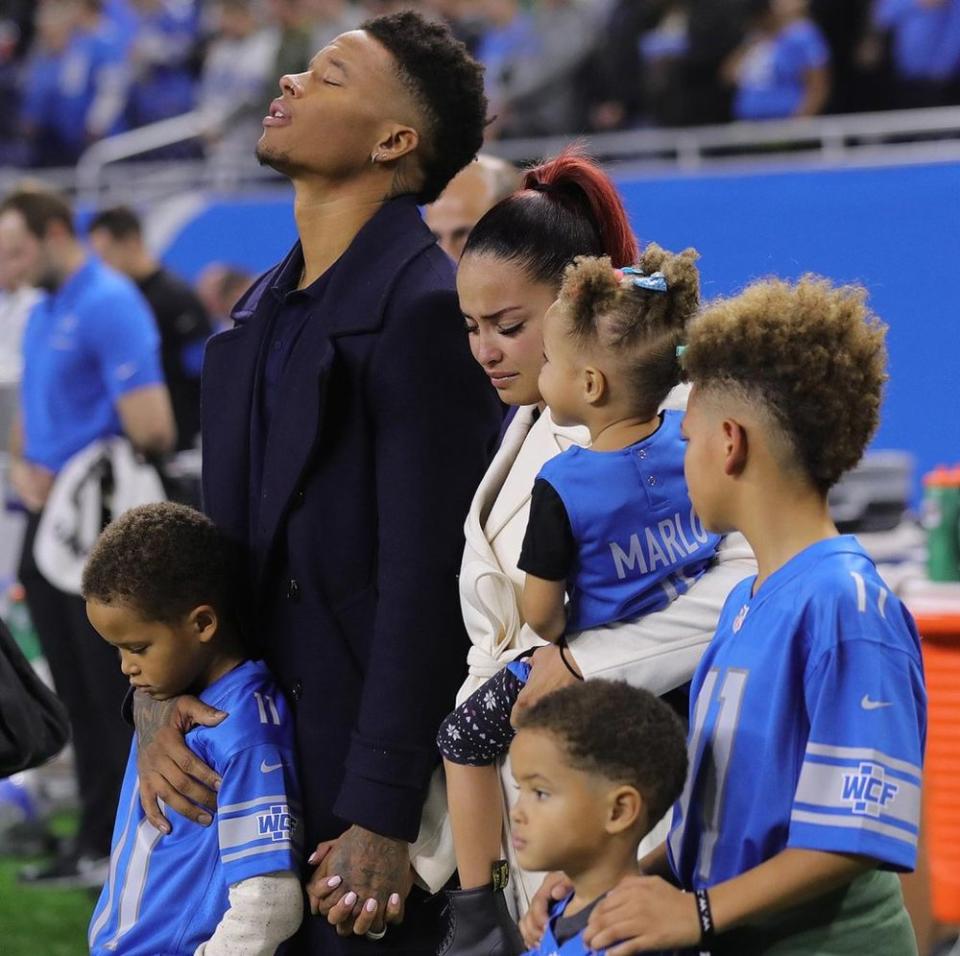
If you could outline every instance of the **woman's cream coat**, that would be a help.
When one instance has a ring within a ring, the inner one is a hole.
[[[474,498],[465,526],[466,541],[459,582],[465,625],[472,644],[468,656],[469,673],[457,696],[458,704],[522,650],[544,643],[521,621],[518,604],[524,575],[516,567],[528,518],[533,482],[543,463],[574,443],[588,444],[586,429],[557,427],[547,410],[537,418],[534,405],[519,408]],[[752,551],[740,534],[728,535],[720,549],[716,565],[665,610],[629,622],[606,626],[571,637],[570,648],[585,678],[622,679],[660,695],[688,681],[714,630],[722,605],[733,586],[756,569]],[[437,891],[456,869],[440,771],[433,779],[423,817],[420,837],[412,849],[412,861],[419,877],[433,891]],[[503,856],[510,860],[512,878],[507,893],[518,915],[525,911],[530,897],[539,885],[542,875],[525,873],[517,865],[507,831]],[[514,792],[508,760],[502,766],[504,806],[511,804]],[[681,388],[670,396],[666,407],[684,407],[686,395]],[[665,832],[665,823],[654,829],[644,846],[660,842]]]

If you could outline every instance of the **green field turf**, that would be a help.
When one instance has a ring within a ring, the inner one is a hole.
[[[99,892],[90,890],[39,889],[17,883],[17,873],[24,864],[34,860],[0,857],[0,955],[5,956],[82,956],[87,953],[86,930]],[[76,816],[70,812],[55,815],[50,829],[59,836],[69,836],[76,829]]]
[[[86,930],[97,895],[93,891],[40,889],[17,884],[16,873],[26,860],[0,859],[0,952],[5,956],[81,956],[87,953]]]

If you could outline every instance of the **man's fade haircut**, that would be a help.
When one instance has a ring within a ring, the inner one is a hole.
[[[207,516],[190,507],[172,502],[162,502],[133,508],[108,525],[97,541],[84,569],[81,590],[83,599],[109,605],[122,605],[132,609],[147,621],[177,624],[195,608],[204,604],[211,604],[223,619],[232,618],[236,610],[236,583],[241,569],[237,550]]]
[[[120,240],[142,236],[142,224],[140,218],[133,209],[125,205],[118,205],[100,211],[94,215],[88,226],[87,232],[90,234],[98,230],[103,230],[109,233],[114,240]]]
[[[681,795],[687,774],[687,758],[684,729],[678,717],[668,705],[648,691],[619,682],[598,679],[575,683],[546,695],[520,714],[516,729],[545,731],[556,738],[573,768],[592,775],[599,775],[616,784],[626,784],[635,788],[645,801],[648,826],[653,827]]]
[[[796,465],[824,495],[862,456],[878,424],[886,373],[885,326],[867,306],[865,288],[855,285],[835,287],[828,279],[808,274],[793,284],[775,278],[749,285],[740,295],[714,302],[692,321],[682,364],[688,377],[699,389],[730,391],[747,401],[761,405],[788,441]]]
[[[408,10],[367,20],[358,27],[374,37],[394,58],[400,79],[422,112],[427,125],[417,154],[424,180],[415,198],[421,205],[433,202],[457,172],[468,164],[481,148],[486,121],[487,102],[483,88],[483,67],[469,55],[464,44],[455,39],[447,27]]]

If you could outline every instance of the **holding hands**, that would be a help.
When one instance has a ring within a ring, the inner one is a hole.
[[[404,841],[382,836],[355,825],[351,827],[337,840],[321,843],[307,861],[317,867],[306,886],[311,914],[325,917],[341,936],[367,935],[372,939],[380,938],[386,931],[387,924],[401,924],[404,914],[404,905],[413,883],[413,873],[410,865],[408,844]]]

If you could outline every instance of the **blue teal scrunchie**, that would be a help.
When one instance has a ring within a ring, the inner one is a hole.
[[[668,292],[668,286],[667,281],[663,273],[658,271],[648,275],[636,268],[631,266],[619,270],[625,275],[631,277],[632,284],[636,287],[655,292],[664,293]]]

